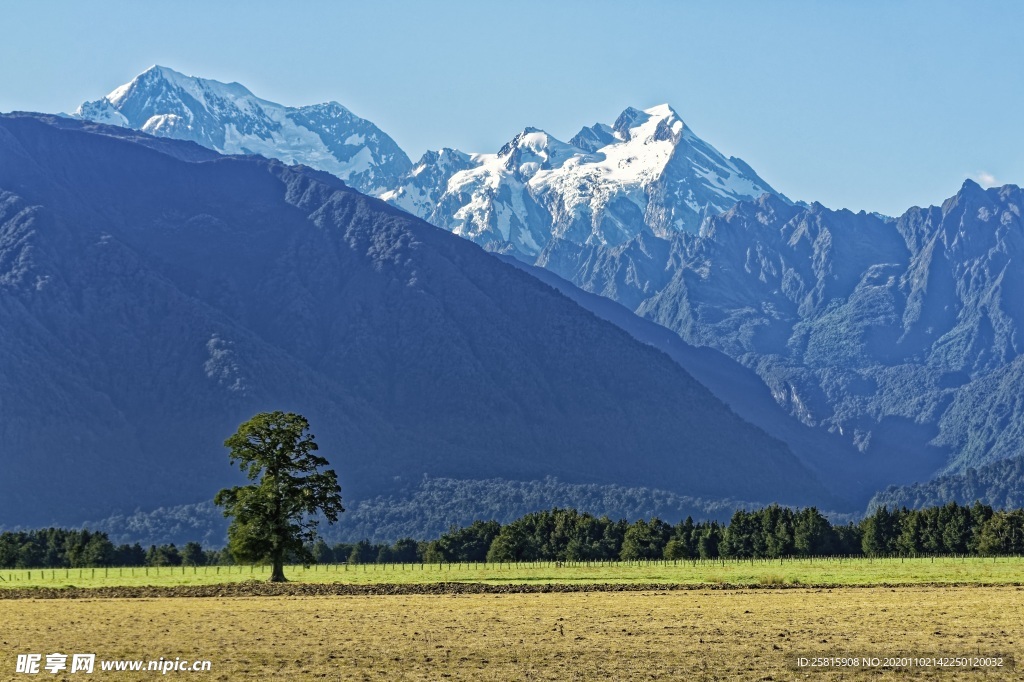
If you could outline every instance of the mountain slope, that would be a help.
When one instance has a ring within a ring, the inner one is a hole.
[[[687,343],[669,329],[641,317],[607,297],[589,293],[578,288],[544,268],[528,265],[512,257],[504,256],[504,260],[528,272],[556,289],[584,308],[624,330],[637,340],[660,350],[671,358],[741,417],[789,446],[796,456],[823,480],[843,481],[837,489],[850,499],[861,499],[875,492],[886,480],[865,470],[855,448],[840,436],[803,424],[776,402],[771,392],[755,372],[724,354],[707,346],[699,347]]]
[[[691,496],[820,503],[831,498],[785,446],[739,418],[667,357],[592,316],[555,291],[470,244],[348,188],[329,174],[255,158],[211,157],[190,144],[147,138],[132,131],[41,116],[0,117],[0,379],[2,464],[8,475],[0,479],[0,511],[7,524],[66,519],[69,512],[96,519],[118,509],[195,502],[234,480],[220,443],[243,420],[258,410],[283,409],[305,413],[339,474],[347,499],[377,495],[426,475],[465,479],[535,480],[552,474],[567,482],[645,486]]]
[[[891,509],[905,507],[918,509],[943,505],[952,502],[964,505],[970,505],[977,501],[1002,509],[1014,510],[1024,507],[1024,455],[992,462],[977,468],[968,468],[960,473],[940,476],[930,481],[903,486],[891,486],[875,495],[868,504],[868,513],[883,505]]]
[[[284,106],[258,98],[242,85],[186,76],[166,67],[154,66],[99,100],[83,103],[73,115],[77,118],[139,130],[155,136],[192,141],[210,149],[229,154],[257,154],[330,172],[361,191],[371,193],[392,187],[411,165],[407,156],[391,138],[369,121],[359,118],[336,101],[297,108]]]
[[[1014,293],[1024,288],[1024,230],[1021,219],[1024,195],[1014,186],[985,190],[968,181],[957,195],[938,207],[912,209],[897,219],[827,209],[818,204],[800,208],[768,195],[707,219],[699,235],[677,235],[666,241],[647,236],[613,248],[595,247],[577,250],[570,244],[553,243],[538,262],[584,288],[621,301],[695,345],[715,348],[755,370],[782,406],[805,423],[839,435],[862,453],[855,462],[880,485],[911,482],[1023,454],[1024,409],[1019,390],[1022,369],[1020,337],[1024,304]]]

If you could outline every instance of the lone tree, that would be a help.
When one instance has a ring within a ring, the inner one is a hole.
[[[314,454],[318,447],[308,429],[308,421],[299,414],[277,412],[258,414],[240,426],[235,434],[225,441],[232,465],[237,463],[253,484],[224,489],[215,495],[214,504],[224,507],[224,517],[234,517],[228,529],[229,549],[235,560],[250,562],[269,560],[272,565],[271,582],[286,582],[283,569],[286,556],[297,556],[304,562],[313,560],[305,546],[315,540],[318,511],[332,524],[343,510],[336,472],[319,468],[328,466],[328,460]]]

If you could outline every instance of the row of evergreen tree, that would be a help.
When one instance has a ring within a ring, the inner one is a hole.
[[[379,562],[404,562],[415,553],[415,561],[434,562],[584,561],[680,559],[738,559],[813,556],[909,556],[968,555],[987,556],[1024,555],[1024,510],[999,511],[978,502],[969,507],[953,503],[919,510],[878,508],[858,524],[834,525],[815,508],[794,509],[773,505],[755,511],[737,510],[727,525],[714,521],[695,522],[689,517],[673,526],[657,518],[630,523],[562,508],[528,514],[508,524],[478,521],[467,527],[453,528],[433,542],[400,541],[395,545],[336,545],[333,554],[325,543],[315,555],[339,562],[364,563],[369,559]]]
[[[316,563],[412,563],[561,561],[738,559],[825,556],[1024,555],[1024,510],[999,511],[978,502],[968,507],[953,503],[919,510],[879,508],[857,524],[833,525],[815,508],[794,509],[773,505],[754,511],[737,510],[727,525],[714,521],[695,522],[689,517],[673,526],[657,518],[628,522],[560,508],[528,514],[503,526],[495,521],[477,521],[467,527],[453,527],[434,541],[402,539],[393,544],[364,542],[329,544],[320,539],[308,549]],[[0,568],[51,568],[103,566],[195,566],[234,563],[228,550],[203,549],[196,541],[179,548],[172,544],[142,548],[139,544],[114,546],[105,533],[51,528],[46,530],[0,533]]]
[[[233,563],[230,554],[224,550],[203,549],[199,542],[189,542],[180,549],[173,544],[152,545],[146,550],[139,543],[114,545],[106,533],[86,530],[69,530],[56,528],[38,530],[0,533],[0,568],[76,568],[114,566],[180,566],[221,565]]]

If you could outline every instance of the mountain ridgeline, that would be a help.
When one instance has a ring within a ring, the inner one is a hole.
[[[667,236],[679,231],[697,232],[703,218],[728,209],[738,201],[776,192],[742,160],[724,155],[697,136],[668,104],[641,110],[629,107],[611,124],[596,123],[564,142],[539,129],[527,126],[494,153],[470,153],[453,149],[426,152],[415,165],[385,132],[334,102],[294,108],[260,99],[241,85],[187,76],[166,67],[154,66],[101,99],[80,105],[73,117],[135,129],[160,137],[192,141],[222,153],[259,154],[333,173],[360,191],[377,196],[433,224],[470,239],[490,250],[533,262],[554,238],[574,244],[620,244],[640,234]]]
[[[1024,362],[1020,355],[1022,252],[1021,191],[1012,185],[984,190],[971,181],[941,206],[911,209],[897,219],[790,202],[740,159],[726,156],[696,135],[669,105],[626,109],[614,122],[593,124],[564,142],[538,128],[526,127],[495,152],[429,151],[413,164],[380,129],[333,103],[293,109],[258,99],[242,86],[187,76],[155,66],[100,100],[82,105],[74,116],[198,143],[216,151],[259,154],[332,172],[354,187],[491,250],[558,275],[552,285],[587,308],[668,353],[743,417],[790,445],[799,458],[843,495],[865,503],[876,490],[964,472],[1024,454]],[[677,341],[583,294],[608,298],[678,336]]]
[[[834,505],[835,501],[784,444],[742,420],[672,360],[582,309],[550,287],[487,254],[477,246],[356,191],[327,173],[255,157],[222,157],[191,143],[158,139],[129,130],[41,115],[6,115],[0,119],[0,396],[2,409],[0,511],[7,525],[103,517],[113,512],[205,500],[234,477],[221,441],[254,412],[280,408],[306,414],[341,481],[346,500],[367,499],[429,476],[462,479],[536,480],[555,475],[566,483],[642,486],[688,496]]]
[[[313,167],[332,173],[363,192],[383,191],[394,186],[412,164],[403,150],[386,134],[370,122],[357,116],[335,101],[297,108],[284,106],[258,98],[242,85],[186,76],[166,67],[154,66],[101,99],[84,103],[72,114],[76,118],[139,130],[153,136],[190,141],[225,154],[256,154]]]
[[[381,194],[382,198],[437,225],[475,241],[490,250],[511,255],[532,263],[554,238],[578,246],[593,243],[617,245],[641,234],[664,236],[696,231],[705,216],[726,210],[738,201],[776,192],[740,159],[728,158],[696,136],[669,105],[661,105],[642,111],[628,107],[612,125],[594,124],[565,143],[536,128],[525,128],[495,154],[428,153],[402,177],[396,189]]]
[[[1024,404],[1019,387],[1024,379],[1020,343],[1024,305],[1016,294],[1024,285],[1024,224],[1021,220],[1024,195],[1017,186],[985,189],[968,180],[958,194],[937,207],[915,208],[895,219],[828,209],[818,204],[800,208],[768,194],[705,220],[699,235],[677,234],[666,240],[645,234],[621,245],[578,247],[553,241],[536,262],[585,290],[616,300],[696,346],[717,350],[754,370],[780,406],[807,426],[828,432],[856,451],[843,455],[858,481],[877,488],[926,480],[937,474],[954,474],[1024,454]],[[1000,496],[996,491],[977,490],[983,500]]]
[[[1024,223],[1020,220],[1024,195],[1015,185],[985,190],[969,180],[957,195],[938,207],[912,209],[896,220],[820,207],[796,208],[767,195],[709,220],[699,236],[677,240],[669,247],[677,263],[665,270],[666,279],[650,287],[658,291],[636,306],[639,313],[680,334],[687,342],[716,348],[756,370],[781,404],[805,423],[840,434],[859,449],[874,470],[888,469],[893,483],[926,479],[938,470],[952,473],[1024,453],[1024,404],[1020,390],[1024,365],[1020,333],[1024,319],[1024,302],[1015,293],[1024,289]],[[612,267],[598,276],[615,278]]]

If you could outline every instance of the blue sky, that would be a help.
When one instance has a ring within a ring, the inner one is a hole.
[[[260,97],[295,106],[335,99],[385,129],[412,157],[441,146],[493,152],[525,126],[536,126],[565,141],[584,125],[612,121],[624,107],[670,103],[697,134],[727,154],[742,157],[771,185],[795,199],[816,200],[830,207],[898,214],[912,205],[936,204],[955,192],[966,177],[997,183],[1024,184],[1024,51],[1017,42],[1024,23],[1024,3],[860,1],[778,2],[587,1],[539,2],[224,2],[56,2],[18,0],[4,4],[5,35],[0,47],[0,110],[72,111],[83,100],[99,98],[154,63],[217,80],[242,82]]]

